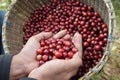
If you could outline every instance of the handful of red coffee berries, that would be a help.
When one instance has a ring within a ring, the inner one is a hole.
[[[44,64],[46,61],[57,59],[66,59],[64,60],[69,59],[71,59],[73,56],[78,50],[79,49],[75,48],[75,47],[71,40],[60,39],[56,39],[52,38],[51,39],[45,40],[41,40],[40,43],[40,47],[41,45],[40,49],[37,50],[37,55],[36,59],[38,60],[40,65]]]

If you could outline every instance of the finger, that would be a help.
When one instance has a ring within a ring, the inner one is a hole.
[[[53,33],[51,32],[44,32],[40,33],[32,37],[39,41],[42,39],[47,39],[53,36]]]
[[[80,34],[78,33],[76,33],[73,38],[74,39],[72,39],[74,44],[77,49],[78,47],[78,52],[74,54],[73,58],[70,60],[68,60],[67,64],[66,62],[66,67],[71,70],[73,70],[79,68],[82,64],[82,38]]]
[[[68,34],[64,36],[63,39],[67,40],[71,39],[71,36]]]
[[[82,48],[83,50],[82,45],[82,37],[78,32],[76,33],[75,34],[72,41],[73,41],[74,44],[77,49],[82,53]]]
[[[63,30],[59,32],[55,35],[52,37],[56,39],[64,37],[66,34],[67,30]]]
[[[76,63],[77,60],[76,66],[77,65],[79,66],[82,65],[82,48],[83,50],[82,45],[82,37],[78,32],[76,33],[75,34],[73,38],[73,42],[75,46],[78,50],[79,51],[75,54],[74,55],[72,59],[74,63],[74,59]]]

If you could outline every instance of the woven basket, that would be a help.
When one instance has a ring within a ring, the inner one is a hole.
[[[37,8],[35,7],[41,6],[41,5],[49,3],[50,0],[14,0],[8,10],[4,21],[3,29],[2,33],[4,50],[5,50],[5,53],[10,54],[15,54],[20,53],[18,52],[22,49],[23,39],[23,27],[27,20],[28,20],[28,16],[29,18],[31,12]],[[97,11],[98,11],[106,24],[107,24],[109,31],[108,42],[107,47],[105,51],[104,55],[98,65],[96,66],[87,73],[82,77],[78,80],[89,80],[92,75],[100,71],[101,69],[104,65],[108,59],[110,52],[110,48],[112,44],[113,40],[114,42],[114,38],[113,36],[116,24],[115,15],[114,10],[112,4],[110,0],[79,0],[82,2],[94,8],[96,12]]]

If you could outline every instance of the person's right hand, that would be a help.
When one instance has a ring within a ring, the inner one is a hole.
[[[36,59],[37,53],[36,55],[36,51],[42,46],[39,45],[39,41],[43,39],[48,39],[52,37],[53,35],[53,33],[49,32],[42,32],[38,34],[33,36],[29,39],[24,47],[20,52],[19,54],[13,56],[12,63],[11,61],[10,74],[10,80],[18,80],[20,78],[28,76],[29,73],[34,69],[38,67],[39,67],[39,63]]]
[[[68,60],[59,60],[61,59],[52,60],[48,62],[47,62],[38,68],[34,69],[29,75],[28,77],[37,79],[38,80],[68,80],[77,73],[77,72],[79,68],[82,64],[82,39],[80,34],[78,33],[76,33],[73,38],[72,40],[76,48],[78,48],[78,52],[74,55],[72,59]],[[60,34],[57,36],[56,34],[55,38],[60,38],[64,36],[65,36],[65,32],[64,34],[63,32],[61,37],[61,34]]]

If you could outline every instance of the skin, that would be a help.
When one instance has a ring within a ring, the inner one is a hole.
[[[11,64],[10,75],[10,80],[14,80],[24,77],[28,76],[28,77],[37,79],[38,80],[68,80],[77,73],[78,68],[82,65],[82,39],[80,34],[78,33],[76,33],[72,39],[70,36],[71,35],[66,35],[66,30],[62,30],[64,31],[61,31],[55,35],[51,34],[53,33],[47,32],[43,32],[30,38],[24,47],[19,54],[18,54],[14,56]],[[72,59],[68,60],[59,60],[59,59],[48,61],[50,62],[47,62],[41,66],[39,68],[39,62],[38,62],[35,60],[36,56],[36,50],[40,48],[39,41],[42,39],[48,39],[52,37],[57,39],[58,38],[70,39],[71,38],[73,42],[76,47],[77,49],[78,47],[78,52],[74,55]]]

